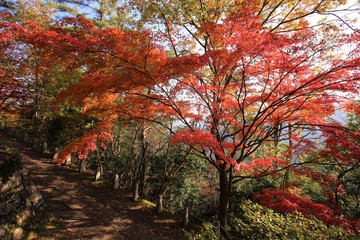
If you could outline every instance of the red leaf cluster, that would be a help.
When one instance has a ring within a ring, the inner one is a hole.
[[[99,145],[105,142],[111,141],[112,137],[113,123],[110,121],[102,121],[91,130],[86,133],[80,138],[77,140],[72,142],[63,149],[59,153],[57,158],[53,160],[58,163],[58,165],[64,164],[66,160],[73,152],[77,153],[79,159],[84,159],[88,156],[89,152],[95,151]]]
[[[360,131],[351,131],[342,129],[342,127],[334,124],[327,127],[323,127],[323,135],[325,138],[325,145],[326,143],[325,149],[321,151],[320,155],[325,159],[327,159],[335,161],[337,165],[343,168],[355,166],[360,163]]]
[[[259,194],[253,197],[262,205],[283,213],[299,212],[305,215],[312,215],[328,224],[342,226],[348,231],[354,233],[360,233],[360,221],[356,219],[350,217],[344,216],[337,210],[332,209],[328,206],[324,204],[319,204],[307,199],[304,199],[292,194],[284,192],[280,190],[272,189],[265,189]]]

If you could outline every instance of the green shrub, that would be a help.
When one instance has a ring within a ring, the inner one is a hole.
[[[250,201],[251,200],[245,200],[239,207],[242,214],[241,219],[237,218],[233,219],[231,227],[235,228],[235,231],[241,239],[276,239],[287,240],[300,239],[298,240],[307,239],[356,239],[357,236],[351,234],[341,227],[335,226],[328,226],[320,220],[310,217],[306,217],[299,213],[291,214],[283,214],[277,213],[272,210]]]
[[[205,223],[201,225],[200,230],[195,233],[196,232],[188,232],[184,235],[190,240],[218,240],[216,228],[213,224],[209,223]]]

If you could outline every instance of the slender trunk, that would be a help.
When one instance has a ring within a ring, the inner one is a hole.
[[[147,145],[145,133],[145,127],[143,123],[140,128],[139,135],[140,149],[141,153],[140,156],[141,160],[140,164],[139,181],[139,185],[140,195],[143,196],[144,196],[145,192],[145,188],[144,190],[145,185],[145,181],[147,165],[148,160],[146,155],[147,149]]]
[[[47,153],[48,151],[48,145],[46,141],[44,143],[43,141],[42,148],[43,153]]]
[[[71,165],[72,161],[72,156],[70,155],[66,160],[65,165],[67,166]]]
[[[96,171],[95,177],[95,181],[99,181],[103,179],[103,167],[101,163],[99,163],[99,164]]]
[[[120,174],[115,174],[115,176],[113,188],[114,191],[118,189],[119,189],[120,184],[119,175]]]
[[[163,208],[163,197],[160,193],[158,196],[157,203],[157,213],[160,214],[162,212]]]
[[[57,148],[55,148],[54,151],[53,159],[54,161],[57,160],[59,153],[59,149]],[[27,134],[24,135],[27,136]]]
[[[139,183],[135,183],[133,187],[133,201],[137,201],[139,196]]]
[[[36,60],[35,67],[35,90],[34,94],[35,94],[34,98],[34,102],[32,111],[33,111],[32,121],[34,128],[34,138],[40,138],[41,136],[42,127],[43,123],[41,122],[40,109],[40,104],[42,100],[41,83],[39,62],[37,61]]]
[[[83,159],[80,164],[79,171],[79,173],[83,173],[87,171],[86,170],[87,160],[85,159]]]
[[[216,239],[218,240],[222,240],[223,238],[222,239],[221,229],[221,225],[220,221],[215,221],[216,233]]]
[[[279,148],[278,148],[281,136],[281,134],[282,124],[277,124],[275,128],[276,128],[274,135],[274,157],[278,157]]]
[[[288,128],[289,145],[289,160],[288,158],[289,163],[292,163],[293,152],[292,147],[293,147],[292,140],[292,130],[290,124]],[[284,192],[286,187],[287,187],[289,180],[289,169],[286,169],[283,177],[282,188],[282,189]]]
[[[225,166],[223,166],[219,171],[220,191],[219,204],[219,208],[218,219],[220,222],[221,227],[223,227],[223,228],[227,226],[227,216],[229,201],[229,182],[227,178],[227,174],[225,168]]]
[[[187,228],[186,227],[188,226],[189,222],[189,207],[187,206],[185,206],[183,210],[183,220],[182,218],[183,227]]]

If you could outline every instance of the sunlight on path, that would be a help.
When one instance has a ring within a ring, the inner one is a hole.
[[[21,151],[25,169],[28,170],[44,198],[47,206],[47,210],[52,216],[52,220],[41,239],[114,239],[146,240],[169,239],[178,240],[185,239],[180,224],[173,220],[167,219],[159,219],[153,214],[153,210],[137,207],[127,194],[120,192],[113,192],[104,187],[95,186],[89,176],[81,175],[73,170],[63,167],[58,167],[52,163],[50,159],[40,157],[34,152],[18,144]]]

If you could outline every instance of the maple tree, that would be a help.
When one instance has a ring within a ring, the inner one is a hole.
[[[170,1],[133,2],[135,9],[141,13],[142,20],[152,27],[156,24],[160,26],[157,31],[124,31],[112,28],[99,28],[83,17],[67,19],[47,29],[34,28],[26,32],[28,42],[46,52],[46,63],[53,64],[66,58],[68,68],[80,67],[83,71],[81,80],[59,95],[58,100],[74,106],[82,106],[83,114],[96,119],[100,123],[81,138],[67,146],[59,156],[59,162],[65,159],[73,152],[79,152],[79,157],[84,158],[102,142],[110,140],[114,122],[120,120],[139,119],[158,123],[166,127],[163,122],[168,119],[178,119],[178,129],[172,138],[173,143],[185,143],[217,170],[219,177],[220,198],[218,219],[224,228],[227,224],[227,213],[233,184],[245,178],[257,178],[286,169],[295,164],[292,160],[315,147],[315,143],[303,136],[303,131],[313,132],[330,129],[342,129],[326,120],[334,113],[337,103],[352,110],[354,103],[346,100],[359,93],[359,33],[342,18],[338,21],[323,19],[312,25],[310,15],[335,15],[339,6],[344,1],[277,1],[273,0],[245,1],[188,1],[184,2]],[[285,140],[291,143],[284,156],[255,158],[257,150],[267,142],[274,140],[278,143]]]
[[[0,23],[2,31],[0,33],[0,47],[1,45],[0,58],[2,59],[1,63],[0,76],[1,81],[0,84],[0,111],[8,110],[22,99],[24,99],[26,95],[23,84],[13,76],[16,71],[15,66],[19,65],[18,57],[20,57],[13,53],[16,51],[16,31],[19,29],[12,29],[6,22],[2,21]],[[1,19],[7,19],[11,16],[5,12],[1,12]],[[11,58],[6,56],[14,56]]]
[[[52,16],[54,13],[47,5],[36,1],[19,1],[12,7],[7,10],[2,11],[1,26],[1,35],[3,44],[1,59],[3,75],[2,88],[1,92],[4,93],[2,102],[7,105],[12,104],[14,110],[23,118],[22,125],[29,125],[27,126],[22,126],[36,138],[46,138],[45,134],[47,130],[46,126],[53,113],[49,107],[54,98],[54,96],[66,86],[75,81],[78,75],[77,65],[68,62],[72,59],[66,61],[58,59],[57,61],[55,55],[50,55],[45,46],[41,45],[41,40],[47,36],[40,36],[39,33],[49,28],[53,23]]]
[[[349,50],[344,56],[336,55],[332,49],[339,48],[357,40],[358,34],[349,35],[341,34],[325,23],[316,28],[311,28],[305,16],[333,6],[313,5],[299,6],[290,1],[283,5],[262,4],[248,4],[244,1],[223,16],[215,11],[211,19],[204,18],[192,19],[193,16],[204,15],[216,7],[209,4],[193,8],[201,13],[193,13],[173,14],[184,19],[164,19],[165,31],[159,35],[158,41],[167,41],[174,57],[167,57],[164,53],[150,49],[150,43],[144,44],[147,37],[141,35],[141,43],[124,44],[128,37],[116,36],[116,38],[133,51],[131,57],[126,55],[127,50],[103,38],[101,42],[96,41],[99,37],[92,38],[98,49],[84,49],[85,52],[97,52],[97,59],[103,59],[104,55],[113,59],[100,65],[110,73],[93,73],[78,86],[74,86],[77,91],[90,89],[91,99],[97,98],[101,109],[107,109],[97,95],[104,92],[98,89],[119,93],[126,91],[128,95],[121,103],[114,105],[112,111],[124,113],[134,118],[146,118],[151,120],[163,112],[165,116],[176,116],[186,129],[175,134],[172,142],[182,142],[191,146],[219,171],[220,195],[219,218],[222,226],[226,226],[226,213],[233,182],[248,176],[246,170],[248,163],[273,166],[278,164],[272,158],[253,162],[252,155],[265,141],[280,133],[286,133],[290,127],[294,131],[291,141],[305,149],[314,143],[299,137],[301,130],[307,128],[314,130],[316,126],[327,125],[326,117],[334,114],[334,105],[340,98],[335,92],[356,93],[358,74],[358,52]],[[122,61],[121,66],[136,71],[136,75],[131,75],[131,85],[128,79],[118,75],[125,72],[116,70],[114,60]],[[191,27],[184,35],[177,27],[181,25],[186,28],[185,19]],[[319,32],[332,37],[338,34],[334,41],[327,41]],[[93,29],[89,27],[96,34],[106,35],[109,31]],[[274,16],[279,10],[285,17],[278,19]],[[257,177],[270,172],[249,173]],[[182,39],[187,39],[182,43],[177,43]],[[119,77],[123,82],[115,81]],[[96,85],[98,91],[92,91]]]
[[[222,226],[226,225],[226,214],[233,183],[246,177],[259,177],[286,167],[290,164],[277,159],[265,158],[255,162],[252,156],[262,144],[275,137],[293,142],[289,152],[300,154],[314,147],[314,142],[302,137],[301,130],[315,131],[317,126],[327,125],[326,117],[334,114],[335,102],[346,100],[336,93],[340,92],[357,94],[359,77],[358,72],[359,51],[355,50],[346,52],[344,42],[357,44],[358,32],[348,35],[338,34],[341,30],[323,20],[318,23],[318,27],[311,25],[307,16],[314,14],[328,14],[341,2],[327,1],[309,2],[289,1],[257,1],[256,3],[245,1],[202,2],[188,1],[182,4],[155,1],[140,6],[147,11],[143,18],[151,18],[154,13],[158,14],[153,23],[162,24],[163,39],[171,50],[181,72],[174,76],[169,89],[161,85],[157,85],[157,99],[160,103],[170,106],[186,129],[177,133],[173,138],[173,142],[183,142],[195,148],[219,173],[220,195],[219,218]],[[344,49],[344,55],[335,57],[334,48]],[[248,168],[257,166],[260,170],[248,172]]]
[[[343,186],[347,193],[346,195],[342,194],[336,194],[334,198],[336,202],[344,211],[353,216],[358,216],[359,211],[354,203],[356,202],[358,197],[357,190],[356,176],[358,175],[360,163],[359,158],[360,154],[359,141],[359,119],[355,109],[348,116],[347,126],[351,131],[341,131],[337,129],[334,129],[324,132],[325,141],[325,147],[319,151],[318,155],[320,155],[324,165],[328,167],[326,169],[330,174],[334,175]],[[350,212],[349,209],[353,209]]]

